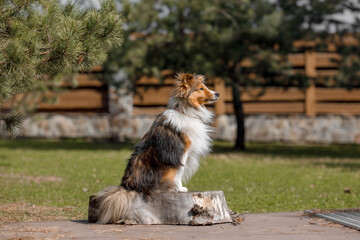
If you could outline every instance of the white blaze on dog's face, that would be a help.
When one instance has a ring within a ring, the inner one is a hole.
[[[183,96],[191,106],[198,108],[199,108],[205,104],[208,104],[215,103],[219,97],[219,93],[216,92],[209,89],[208,88],[204,83],[205,78],[203,75],[185,74],[179,74],[178,76],[178,80],[180,80],[180,84],[178,84],[178,87]]]

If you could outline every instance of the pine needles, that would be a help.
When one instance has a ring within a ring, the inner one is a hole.
[[[91,9],[83,10],[77,7],[73,3],[61,4],[59,0],[0,0],[0,109],[5,101],[10,101],[14,94],[28,92],[37,89],[39,85],[44,86],[42,82],[47,81],[46,86],[51,86],[54,76],[61,73],[73,73],[90,70],[96,65],[101,65],[105,60],[107,52],[111,47],[121,46],[122,40],[122,27],[124,20],[117,10],[113,1],[103,1],[100,10]],[[3,113],[0,117],[0,123],[6,125],[5,129],[9,130],[16,125],[14,121],[8,121],[15,118],[9,118]],[[48,89],[42,87],[42,91],[46,92]]]

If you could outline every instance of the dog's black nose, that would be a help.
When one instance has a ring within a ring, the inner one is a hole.
[[[220,94],[216,92],[215,95],[217,97],[221,96],[220,95]]]

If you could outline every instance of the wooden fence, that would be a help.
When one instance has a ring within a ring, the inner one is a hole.
[[[57,101],[55,104],[45,103],[40,103],[36,109],[36,112],[55,112],[78,113],[104,113],[108,112],[108,87],[105,83],[100,80],[102,73],[102,69],[99,67],[95,67],[92,72],[88,73],[82,73],[77,75],[77,86],[78,87],[74,88],[67,84],[64,83],[60,86],[65,90],[57,94]],[[26,97],[27,99],[26,104],[35,104],[36,100],[30,99],[24,94],[19,94],[14,97],[13,101],[17,101],[19,102]],[[1,107],[7,109],[12,107],[12,103],[6,103]]]
[[[269,87],[264,93],[258,97],[254,97],[262,90],[258,88],[247,89],[242,95],[242,100],[244,103],[244,110],[245,114],[260,114],[264,113],[273,114],[305,114],[309,116],[314,116],[318,114],[360,115],[360,90],[356,90],[348,91],[344,89],[317,88],[313,85],[304,90],[296,88],[288,88],[288,89]],[[148,115],[161,113],[165,108],[171,93],[172,87],[172,81],[168,80],[164,85],[159,85],[153,84],[155,79],[143,79],[141,84],[137,86],[138,94],[134,96],[134,115]],[[230,87],[225,86],[224,82],[220,79],[215,79],[207,84],[210,88],[220,93],[220,98],[213,106],[209,106],[217,115],[224,114],[233,114],[232,102],[232,93]]]
[[[46,112],[92,112],[96,113],[108,111],[108,88],[106,84],[99,80],[101,73],[91,73],[87,74],[79,74],[77,77],[78,84],[75,89],[71,88],[66,89],[63,93],[58,94],[58,102],[55,104],[41,103],[37,111]]]
[[[321,114],[360,115],[360,90],[352,90],[317,87],[312,83],[307,89],[292,88],[268,87],[264,93],[259,96],[260,88],[249,88],[244,91],[241,98],[244,103],[244,110],[245,114],[260,114],[264,113],[273,114],[304,114],[308,116],[313,116]],[[134,115],[141,115],[158,114],[164,110],[171,93],[172,87],[174,80],[170,79],[166,79],[161,85],[156,78],[148,78],[144,77],[138,81],[137,86],[138,94],[134,96]],[[292,64],[294,71],[304,74],[310,77],[321,78],[328,76],[333,76],[339,74],[338,65],[332,59],[339,59],[340,55],[335,52],[321,52],[308,51],[304,53],[298,53],[288,54],[288,59]],[[213,79],[206,82],[210,88],[220,93],[220,99],[211,107],[217,115],[233,113],[231,88],[225,85],[223,79]],[[242,64],[246,66],[252,64],[244,60]]]
[[[304,90],[296,88],[290,88],[286,89],[269,87],[261,96],[256,97],[261,90],[258,88],[247,89],[242,95],[242,99],[244,103],[244,110],[245,114],[260,114],[264,113],[275,114],[304,114],[311,116],[323,114],[360,115],[360,90],[351,90],[316,87],[313,85]],[[78,86],[75,90],[67,86],[69,90],[59,95],[59,100],[57,104],[48,104],[42,103],[37,110],[39,112],[59,112],[104,113],[108,112],[108,87],[99,80],[102,69],[97,68],[91,73],[78,75]],[[174,79],[165,79],[161,85],[156,78],[150,78],[144,77],[137,82],[137,93],[134,97],[134,115],[153,115],[158,114],[164,110],[167,104],[174,83]],[[339,59],[340,57],[335,51],[321,52],[308,51],[304,53],[296,53],[288,54],[288,59],[292,64],[294,71],[305,74],[310,77],[320,78],[326,76],[335,75],[339,73],[337,64],[331,59]],[[217,114],[232,114],[232,95],[230,87],[226,86],[221,79],[210,79],[206,84],[212,89],[220,93],[220,100],[213,106],[209,106]],[[242,63],[246,66],[249,62]]]

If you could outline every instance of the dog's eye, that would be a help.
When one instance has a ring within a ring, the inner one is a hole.
[[[203,91],[205,89],[201,88],[199,90]]]

